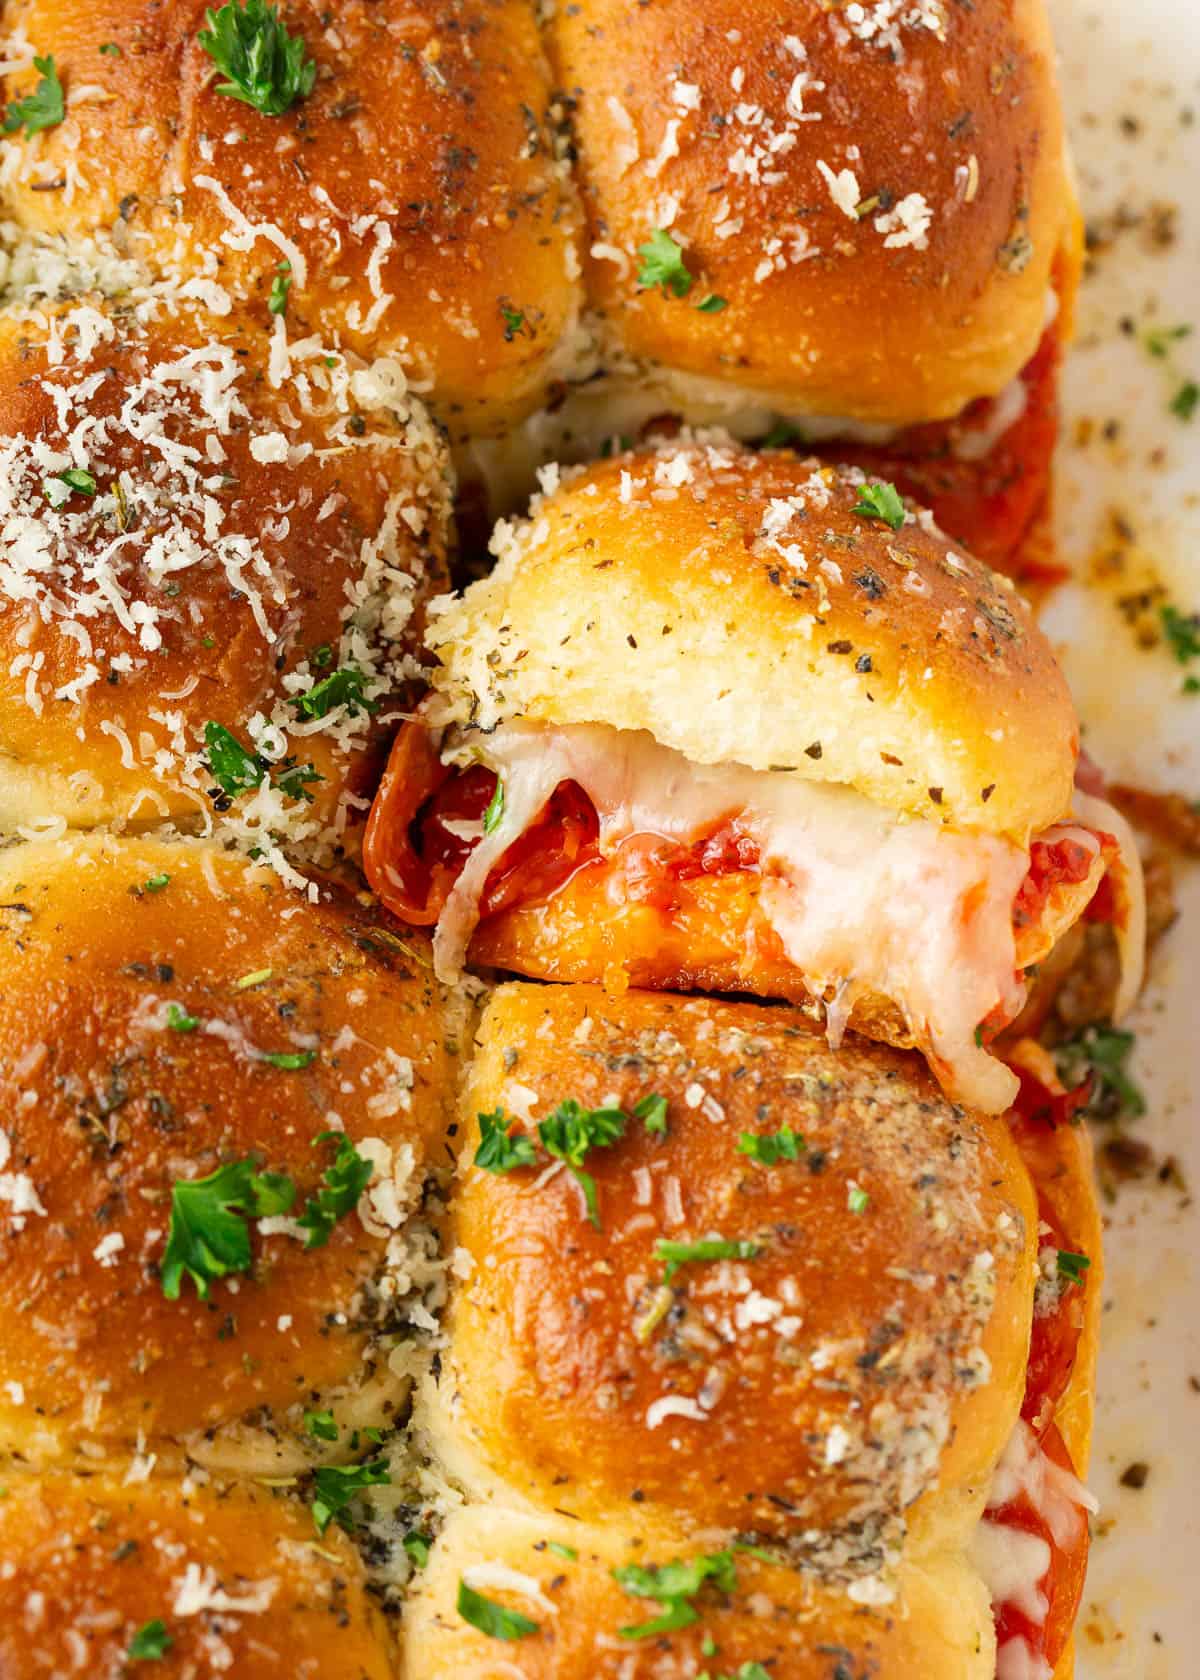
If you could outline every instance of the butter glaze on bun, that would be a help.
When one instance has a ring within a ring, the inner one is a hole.
[[[259,1473],[295,1466],[301,1407],[343,1401],[349,1418],[367,1388],[378,1414],[394,1417],[402,1391],[388,1373],[385,1331],[404,1314],[390,1281],[390,1245],[415,1210],[453,1105],[455,1015],[433,982],[420,942],[397,942],[369,911],[337,893],[306,904],[273,874],[202,843],[91,837],[10,848],[0,855],[0,1071],[7,1153],[0,1215],[0,1444],[31,1462],[187,1449],[195,1457],[241,1459]],[[253,1232],[250,1273],[212,1281],[206,1301],[185,1277],[177,1299],[166,1299],[160,1275],[172,1212],[172,1185],[249,1157],[295,1181],[297,1216],[333,1158],[329,1130],[343,1130],[374,1163],[381,1189],[337,1222],[324,1246],[308,1249],[296,1230]]]
[[[733,1589],[707,1583],[692,1602],[696,1620],[677,1630],[635,1640],[621,1636],[620,1629],[653,1621],[661,1606],[625,1591],[612,1572],[632,1565],[649,1568],[712,1555],[712,1543],[696,1536],[588,1525],[556,1515],[475,1506],[450,1518],[407,1606],[401,1680],[449,1680],[450,1675],[509,1680],[692,1680],[703,1672],[737,1675],[756,1663],[777,1680],[831,1680],[832,1675],[904,1680],[995,1680],[995,1644],[985,1588],[960,1557],[943,1552],[902,1569],[895,1603],[874,1608],[814,1584],[812,1578],[744,1553],[732,1556]],[[455,1600],[462,1582],[534,1622],[536,1631],[502,1647],[459,1616]]]
[[[682,374],[739,385],[792,413],[904,424],[953,416],[974,398],[998,393],[1032,356],[1043,329],[1054,264],[1078,237],[1048,20],[1041,0],[934,0],[906,7],[805,0],[782,9],[766,0],[661,0],[634,7],[615,0],[557,6],[548,27],[559,78],[572,111],[590,240],[586,283],[615,340],[630,355]],[[670,285],[641,285],[638,251],[657,229],[680,245],[693,285],[682,298]]]
[[[342,795],[366,791],[374,712],[417,674],[424,598],[444,583],[447,506],[443,446],[422,408],[388,382],[388,371],[309,349],[282,370],[269,358],[266,338],[243,320],[188,310],[143,321],[133,308],[84,300],[44,315],[34,312],[0,322],[0,393],[4,406],[0,539],[0,816],[6,827],[58,817],[72,826],[212,817],[217,789],[205,755],[205,727],[216,722],[253,748],[252,720],[272,765],[260,784],[214,806],[304,843],[342,845],[351,811]],[[308,691],[346,666],[358,673],[359,702],[304,703]],[[299,795],[287,792],[286,766],[312,770]]]
[[[850,786],[889,810],[1025,842],[1069,810],[1078,738],[1074,708],[1050,646],[1011,585],[958,549],[910,506],[901,530],[857,513],[863,478],[784,451],[750,452],[728,442],[684,441],[626,455],[569,475],[520,522],[499,527],[496,570],[437,613],[427,638],[443,664],[434,674],[435,717],[482,728],[515,718],[546,724],[601,723],[627,731],[645,730],[698,765],[732,762],[757,770],[784,768],[798,778]]]
[[[254,299],[261,331],[273,324],[266,307],[282,262],[291,285],[276,335],[303,339],[309,331],[358,350],[401,352],[448,421],[487,432],[541,399],[579,304],[577,218],[549,122],[550,80],[531,6],[508,0],[344,0],[332,11],[310,0],[288,4],[283,23],[317,67],[312,91],[275,117],[219,92],[223,77],[198,40],[205,27],[206,0],[16,0],[4,10],[9,59],[26,61],[4,79],[8,101],[30,94],[37,80],[31,54],[53,54],[66,92],[66,120],[12,150],[3,189],[11,217],[28,229],[76,237],[106,231],[150,269],[185,281],[206,278],[235,299]],[[38,190],[61,177],[65,190]]]
[[[920,1060],[849,1037],[835,1056],[814,1024],[792,1010],[634,992],[612,1000],[600,988],[506,985],[492,995],[467,1089],[452,1237],[475,1261],[448,1314],[450,1346],[424,1410],[445,1461],[497,1498],[497,1486],[592,1521],[686,1521],[700,1531],[749,1532],[783,1542],[823,1578],[853,1581],[894,1559],[914,1507],[937,1506],[921,1523],[946,1529],[965,1490],[984,1485],[1013,1428],[1024,1390],[1037,1221],[1028,1176],[1004,1120],[974,1117],[941,1097]],[[588,1153],[600,1228],[584,1217],[579,1184],[565,1171],[544,1182],[535,1168],[498,1175],[473,1165],[482,1115],[499,1112],[528,1132],[565,1100],[627,1113],[650,1094],[665,1100],[665,1132],[631,1120],[619,1142]],[[684,1263],[667,1283],[659,1241],[693,1244],[711,1236],[752,1245],[753,1254]],[[793,1138],[792,1155],[764,1164],[739,1148],[739,1137],[775,1138],[782,1130]]]
[[[86,1674],[90,1680],[117,1680],[125,1674],[161,1673],[213,1680],[227,1673],[244,1680],[388,1680],[393,1673],[389,1628],[370,1594],[354,1544],[334,1528],[315,1546],[310,1513],[253,1484],[232,1488],[159,1480],[125,1484],[116,1477],[59,1473],[33,1479],[17,1474],[8,1476],[0,1511],[0,1670],[7,1680],[38,1680],[47,1675]],[[139,1631],[158,1622],[167,1642],[155,1660],[130,1655]]]

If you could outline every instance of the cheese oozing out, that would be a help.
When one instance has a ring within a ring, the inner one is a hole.
[[[611,858],[631,836],[649,834],[684,845],[733,816],[759,846],[763,912],[813,995],[833,992],[826,1017],[831,1041],[836,1044],[858,996],[879,993],[901,1009],[915,1038],[958,1097],[987,1113],[1009,1107],[1017,1091],[1016,1076],[976,1041],[977,1026],[998,1009],[1009,1020],[1020,1010],[1026,988],[1018,970],[1012,914],[1014,898],[1030,864],[1027,851],[1000,837],[958,832],[926,819],[905,819],[847,787],[818,783],[791,772],[755,771],[736,764],[698,765],[648,735],[593,723],[552,727],[512,721],[487,734],[467,729],[449,736],[442,756],[448,763],[484,763],[501,777],[505,796],[500,821],[476,846],[448,897],[434,938],[438,972],[447,979],[461,971],[488,875],[564,781],[579,783],[598,811],[600,851]]]
[[[1052,1560],[1051,1545],[1043,1538],[988,1515],[1024,1495],[1044,1522],[1056,1545],[1065,1550],[1078,1538],[1081,1525],[1100,1507],[1083,1483],[1048,1456],[1028,1424],[1020,1420],[994,1472],[985,1511],[971,1538],[970,1556],[987,1587],[994,1607],[1011,1606],[1035,1626],[1044,1627],[1050,1607],[1045,1587]],[[997,1652],[997,1680],[1051,1680],[1052,1671],[1046,1659],[1031,1649],[1026,1639],[1016,1636],[1005,1641]]]

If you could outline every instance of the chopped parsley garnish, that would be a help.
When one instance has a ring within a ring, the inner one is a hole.
[[[554,1555],[569,1561],[577,1561],[579,1553],[575,1548],[554,1540],[546,1541],[547,1550]]]
[[[216,10],[206,11],[206,29],[199,32],[198,42],[227,79],[217,84],[217,92],[236,99],[269,116],[283,115],[296,100],[312,92],[317,66],[308,56],[303,38],[289,36],[276,8],[260,0],[232,1]]]
[[[352,716],[360,709],[371,713],[377,709],[377,702],[365,700],[363,691],[368,679],[364,673],[352,666],[341,667],[316,683],[304,693],[293,698],[292,703],[303,717],[310,719],[323,718],[336,707],[344,706]]]
[[[698,1262],[710,1262],[728,1259],[754,1259],[761,1251],[761,1245],[751,1240],[731,1240],[715,1238],[688,1242],[660,1239],[655,1244],[655,1257],[666,1264],[665,1281],[668,1285],[683,1265]]]
[[[1159,359],[1165,359],[1169,352],[1170,346],[1190,336],[1193,329],[1189,324],[1182,324],[1170,327],[1152,327],[1145,331],[1143,341],[1149,354]]]
[[[306,1250],[326,1245],[338,1219],[354,1210],[372,1175],[374,1163],[358,1154],[351,1141],[343,1132],[322,1132],[314,1141],[314,1145],[336,1139],[335,1156],[323,1175],[323,1186],[308,1200],[297,1222],[307,1231]]]
[[[285,258],[277,264],[275,275],[273,279],[268,301],[268,310],[272,315],[281,316],[286,313],[288,298],[292,283],[291,263]]]
[[[249,1271],[251,1261],[248,1219],[287,1213],[295,1197],[295,1186],[286,1175],[260,1171],[253,1157],[227,1163],[206,1177],[174,1182],[167,1243],[161,1268],[161,1285],[165,1298],[178,1300],[185,1275],[191,1279],[201,1300],[208,1299],[210,1283],[231,1273]]]
[[[204,736],[208,766],[220,793],[229,799],[256,789],[267,779],[269,763],[261,754],[251,753],[227,727],[210,720],[205,726]],[[313,797],[306,785],[323,779],[312,764],[298,765],[285,760],[283,769],[275,775],[274,786],[289,798],[311,802]]]
[[[402,1542],[403,1548],[415,1568],[424,1568],[428,1563],[431,1552],[432,1540],[430,1536],[420,1531],[413,1530],[404,1535]]]
[[[1164,636],[1178,664],[1185,665],[1200,657],[1200,613],[1188,614],[1181,613],[1175,606],[1167,604],[1159,608],[1159,614]],[[1200,681],[1190,673],[1183,682],[1183,693],[1194,693],[1200,691]]]
[[[150,876],[142,883],[144,891],[153,894],[164,890],[170,882],[170,875],[164,872]]]
[[[288,1071],[297,1071],[308,1067],[316,1057],[315,1050],[305,1049],[292,1052],[260,1052],[258,1059],[278,1069]]]
[[[209,768],[218,787],[226,794],[237,795],[260,786],[266,774],[265,764],[257,755],[252,754],[225,726],[210,720],[205,726],[204,737]]]
[[[497,778],[496,786],[482,819],[483,831],[486,836],[492,834],[499,825],[502,819],[505,801],[504,785],[502,779]]]
[[[314,1438],[328,1442],[337,1442],[339,1432],[331,1410],[304,1410],[303,1421],[306,1432]]]
[[[559,1103],[537,1126],[537,1140],[548,1155],[564,1163],[583,1190],[588,1219],[597,1229],[601,1229],[595,1180],[583,1167],[590,1150],[611,1146],[622,1138],[631,1118],[619,1107],[586,1108],[570,1097]],[[474,1158],[476,1166],[498,1175],[520,1167],[531,1167],[538,1163],[538,1150],[533,1138],[525,1133],[510,1134],[511,1122],[500,1107],[495,1112],[478,1114],[481,1139]],[[652,1093],[640,1098],[633,1111],[651,1135],[665,1133],[667,1105],[663,1097]]]
[[[504,337],[506,342],[512,342],[525,326],[525,317],[523,312],[501,304],[501,312],[504,324]]]
[[[200,1019],[190,1014],[175,1002],[168,1004],[166,1023],[170,1030],[182,1034],[192,1033],[197,1030],[200,1025]]]
[[[1072,1038],[1059,1045],[1054,1052],[1057,1068],[1065,1084],[1074,1089],[1091,1074],[1093,1085],[1085,1110],[1094,1119],[1108,1121],[1135,1119],[1145,1114],[1146,1104],[1142,1092],[1128,1072],[1126,1064],[1135,1044],[1134,1033],[1094,1024],[1085,1027]]]
[[[33,93],[8,105],[3,124],[3,132],[9,134],[24,129],[27,138],[38,132],[62,124],[65,114],[63,92],[52,55],[44,58],[34,56],[33,64],[40,77]]]
[[[1081,1253],[1058,1249],[1056,1266],[1057,1274],[1071,1283],[1080,1284],[1084,1281],[1084,1275],[1090,1267],[1091,1261],[1089,1257]]]
[[[311,803],[314,797],[308,790],[308,784],[323,780],[322,776],[310,762],[303,765],[289,765],[275,777],[275,786],[289,798]]]
[[[539,1624],[519,1612],[507,1608],[477,1592],[460,1579],[456,1605],[459,1616],[487,1636],[504,1641],[513,1642],[537,1632]]]
[[[864,518],[879,519],[895,532],[901,529],[906,521],[906,512],[901,498],[893,485],[887,482],[873,482],[859,487],[859,500],[851,512]]]
[[[1200,385],[1190,379],[1181,384],[1170,401],[1169,409],[1172,414],[1188,423],[1193,419],[1200,404]]]
[[[101,55],[116,57],[122,56],[122,49],[117,43],[109,41],[101,44],[98,50]]]
[[[333,650],[330,644],[322,644],[312,650],[309,657],[310,664],[317,669],[323,669],[331,663],[333,656]],[[327,365],[334,366],[332,359]]]
[[[856,1215],[864,1214],[870,1202],[869,1193],[857,1186],[853,1185],[848,1189],[847,1205],[850,1212]]]
[[[647,242],[638,247],[638,254],[642,261],[637,277],[638,285],[645,288],[662,287],[663,291],[679,298],[686,296],[692,288],[694,278],[684,263],[682,246],[663,229],[655,229]]]
[[[738,1141],[738,1151],[767,1166],[776,1165],[780,1160],[796,1161],[807,1148],[804,1138],[788,1125],[771,1134],[740,1133]]]
[[[653,1135],[665,1135],[667,1131],[667,1099],[659,1094],[651,1093],[641,1098],[634,1106],[633,1112],[636,1118],[641,1120],[647,1133]]]
[[[599,1230],[600,1225],[595,1180],[583,1167],[583,1162],[591,1149],[609,1147],[623,1136],[628,1119],[620,1108],[583,1109],[574,1099],[565,1099],[538,1126],[539,1138],[549,1154],[565,1163],[583,1191],[589,1221]]]
[[[391,1484],[390,1472],[386,1458],[347,1466],[320,1466],[314,1472],[314,1495],[311,1508],[318,1535],[324,1535],[331,1521],[336,1520],[341,1527],[349,1532],[356,1526],[348,1508],[359,1492],[371,1486]]]
[[[728,300],[721,296],[709,293],[696,307],[698,312],[709,314],[721,312],[728,306]]]
[[[536,1147],[530,1136],[520,1133],[510,1137],[509,1128],[512,1123],[499,1107],[493,1113],[478,1113],[481,1140],[474,1157],[474,1165],[495,1174],[503,1174],[515,1168],[535,1165],[537,1157]]]
[[[126,1652],[126,1661],[152,1661],[161,1660],[173,1645],[173,1639],[167,1632],[164,1620],[156,1618],[143,1624],[133,1636]]]
[[[631,1564],[614,1569],[611,1574],[624,1591],[634,1597],[653,1600],[664,1606],[663,1613],[649,1621],[618,1629],[621,1638],[639,1640],[686,1627],[699,1620],[699,1613],[692,1602],[710,1580],[720,1592],[731,1593],[736,1587],[736,1561],[731,1549],[702,1555],[686,1560],[678,1559],[662,1566]]]
[[[77,493],[92,499],[97,493],[97,482],[95,477],[88,469],[70,468],[54,476],[56,480],[61,482]]]

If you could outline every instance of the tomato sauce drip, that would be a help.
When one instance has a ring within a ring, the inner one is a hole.
[[[1053,1669],[1068,1644],[1082,1597],[1090,1539],[1084,1510],[1065,1544],[1057,1541],[1045,1516],[1024,1491],[1013,1500],[986,1513],[989,1521],[1040,1537],[1049,1548],[1050,1564],[1039,1586],[1049,1605],[1043,1623],[1036,1623],[1011,1602],[996,1606],[995,1614],[997,1645],[1018,1637]],[[1022,1416],[1033,1432],[1041,1449],[1054,1463],[1074,1476],[1075,1466],[1055,1420],[1055,1413],[1070,1383],[1082,1331],[1084,1295],[1089,1283],[1085,1279],[1064,1289],[1051,1310],[1034,1316]],[[1068,1092],[1054,1093],[1023,1067],[1013,1066],[1021,1087],[1009,1118],[1015,1140],[1038,1191],[1039,1247],[1072,1250],[1073,1246],[1049,1194],[1055,1165],[1050,1146],[1056,1129],[1071,1124],[1090,1094],[1091,1080]]]
[[[1059,1543],[1044,1515],[1023,1490],[1016,1498],[987,1513],[989,1521],[1042,1538],[1049,1550],[1049,1566],[1039,1585],[1048,1605],[1044,1621],[1037,1623],[1010,1601],[996,1607],[995,1624],[998,1647],[1015,1638],[1023,1638],[1033,1656],[1040,1657],[1053,1669],[1057,1665],[1070,1639],[1083,1593],[1089,1549],[1089,1533],[1086,1513],[1079,1507],[1079,1519],[1066,1543]],[[1041,1449],[1053,1463],[1074,1476],[1075,1468],[1059,1430],[1052,1424],[1040,1441]]]
[[[964,460],[954,454],[954,436],[985,426],[994,414],[997,399],[983,398],[970,405],[957,420],[908,427],[893,444],[876,449],[842,441],[819,447],[817,453],[894,483],[897,489],[933,511],[939,526],[978,558],[1013,577],[1021,577],[1030,569],[1021,550],[1047,504],[1058,425],[1058,379],[1062,347],[1057,323],[1051,323],[1020,378],[1025,388],[1024,409],[980,460]]]
[[[1030,849],[1030,866],[1014,901],[1013,917],[1014,927],[1018,929],[1034,926],[1040,920],[1053,889],[1060,885],[1076,885],[1087,879],[1095,854],[1079,841],[1064,838],[1054,841],[1033,840]]]

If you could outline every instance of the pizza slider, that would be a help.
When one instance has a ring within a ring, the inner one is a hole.
[[[1140,869],[1128,829],[1116,812],[1073,787],[1078,744],[1074,707],[1050,647],[1018,595],[882,482],[779,450],[756,454],[720,439],[678,440],[548,480],[528,519],[499,529],[495,572],[437,610],[430,627],[434,693],[399,736],[369,821],[363,856],[374,890],[404,920],[433,924],[440,970],[452,976],[466,959],[537,977],[757,994],[806,1002],[825,1017],[832,1044],[847,1026],[925,1053],[948,1093],[992,1113],[1012,1102],[1016,1079],[992,1054],[988,1041],[1020,1012],[1030,971],[1082,915],[1111,918],[1125,959],[1118,1015],[1137,993],[1144,937]]]
[[[609,1651],[614,1674],[686,1672],[696,1638],[732,1639],[719,1673],[756,1660],[770,1673],[825,1676],[817,1656],[841,1646],[887,1680],[913,1673],[1064,1674],[1086,1566],[1091,1499],[1078,1479],[1087,1464],[1101,1261],[1099,1224],[1085,1135],[1069,1125],[1070,1100],[1023,1067],[1021,1110],[1003,1118],[973,1114],[940,1096],[918,1058],[850,1037],[836,1056],[798,1011],[713,1000],[523,984],[500,987],[486,1010],[463,1106],[463,1145],[448,1237],[470,1255],[446,1316],[448,1347],[418,1395],[418,1435],[487,1514],[451,1521],[444,1537],[463,1581],[532,1618],[559,1655],[520,1641],[516,1673],[583,1673],[586,1652]],[[602,1531],[617,1584],[660,1601],[623,1621],[640,1625],[672,1598],[663,1568],[708,1558],[689,1603],[714,1612],[764,1591],[781,1605],[754,1629],[669,1621],[642,1641],[621,1631],[620,1596],[586,1557]],[[443,1574],[419,1599],[455,1649],[485,1649],[450,1611]],[[559,1544],[540,1562],[528,1550],[539,1517]],[[437,1673],[412,1632],[410,1673]],[[554,1562],[574,1545],[579,1572]]]
[[[417,676],[424,601],[444,583],[447,510],[444,447],[423,410],[362,363],[312,349],[283,369],[272,364],[266,336],[243,319],[134,309],[89,299],[0,321],[1,458],[0,587],[3,723],[0,727],[0,819],[5,827],[218,822],[277,852],[276,836],[327,862],[359,836],[383,716]]]
[[[450,426],[487,432],[543,400],[574,330],[580,299],[577,216],[552,117],[550,76],[531,6],[514,0],[446,5],[442,0],[350,0],[332,12],[308,0],[281,9],[262,0],[206,6],[203,0],[98,0],[21,0],[7,8],[4,94],[11,111],[27,100],[52,102],[55,120],[17,126],[7,142],[2,193],[10,219],[29,233],[64,237],[67,250],[104,235],[115,255],[174,291],[196,289],[226,306],[250,304],[281,347],[315,333],[334,345],[368,353],[397,352]]]
[[[263,1475],[302,1472],[316,1456],[343,1455],[355,1428],[394,1425],[406,1386],[388,1359],[428,1278],[432,1239],[420,1229],[425,1180],[444,1162],[443,1130],[453,1112],[460,1013],[435,983],[421,940],[401,941],[367,909],[331,888],[314,904],[289,891],[273,872],[201,842],[91,836],[8,848],[0,857],[0,1076],[6,1115],[0,1183],[0,1446],[26,1463],[200,1460]],[[314,1435],[305,1420],[311,1410],[331,1415],[328,1428]]]

